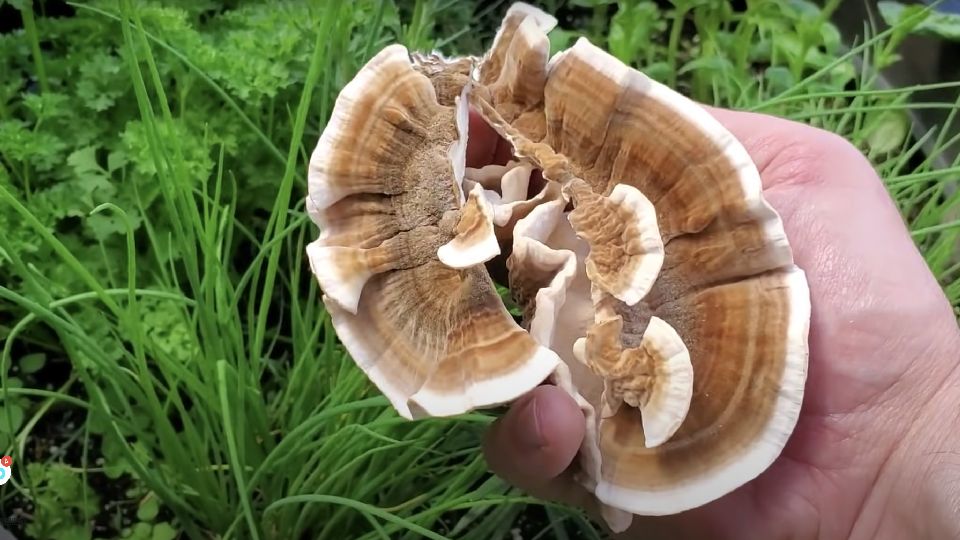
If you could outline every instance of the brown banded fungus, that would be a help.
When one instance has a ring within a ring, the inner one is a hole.
[[[461,185],[465,156],[467,104],[458,96],[446,106],[431,81],[450,82],[444,77],[429,77],[414,67],[405,48],[393,44],[376,55],[340,93],[330,120],[310,160],[308,211],[323,232],[307,249],[310,266],[320,285],[336,332],[356,362],[403,416],[450,415],[510,401],[544,380],[558,364],[557,354],[539,344],[510,317],[482,263],[501,253],[493,229],[493,208],[478,184],[466,194]]]
[[[676,513],[710,502],[758,476],[780,453],[797,421],[806,377],[810,304],[805,275],[796,265],[778,213],[763,199],[759,174],[742,145],[699,105],[627,66],[584,39],[550,57],[547,35],[557,20],[521,2],[509,8],[490,49],[481,57],[448,58],[436,53],[412,53],[395,44],[378,53],[343,90],[310,161],[307,209],[322,232],[308,247],[308,257],[336,331],[355,361],[404,417],[451,415],[512,401],[544,381],[560,385],[581,405],[587,429],[576,466],[576,478],[597,497],[609,526],[623,530],[632,516]],[[470,108],[508,143],[513,153],[507,162],[465,167]],[[507,284],[523,315],[516,324],[497,293],[489,268],[504,266]]]

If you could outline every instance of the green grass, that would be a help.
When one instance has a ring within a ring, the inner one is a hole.
[[[506,3],[477,5],[449,0],[417,1],[399,10],[390,2],[243,5],[220,15],[195,2],[123,2],[75,3],[75,17],[25,16],[22,31],[0,37],[2,71],[13,75],[0,88],[0,232],[0,447],[15,458],[14,479],[0,490],[0,516],[23,516],[14,527],[30,538],[212,538],[504,538],[519,525],[550,539],[578,531],[587,538],[600,535],[578,512],[528,499],[487,473],[478,446],[493,413],[479,412],[455,419],[406,422],[393,412],[338,344],[304,257],[304,247],[317,233],[303,211],[306,163],[339,90],[380,47],[396,40],[412,48],[479,53],[488,44]],[[947,130],[958,108],[954,102],[936,105],[950,112],[943,126],[918,138],[905,132],[912,96],[935,87],[878,90],[874,68],[890,64],[903,31],[869,32],[849,51],[823,26],[824,12],[777,10],[759,5],[747,15],[703,6],[662,9],[643,2],[610,16],[605,7],[578,8],[576,28],[563,27],[550,36],[555,49],[582,34],[656,77],[707,103],[779,114],[839,132],[859,146],[877,165],[920,247],[955,307],[960,302],[958,163],[937,170],[937,157],[955,145]],[[695,44],[686,36],[691,24],[701,38]],[[854,57],[868,69],[854,70]]]

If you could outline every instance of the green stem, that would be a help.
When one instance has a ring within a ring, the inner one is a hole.
[[[594,6],[592,16],[590,27],[593,38],[598,42],[603,38],[603,31],[606,20],[606,5],[601,4]]]
[[[26,163],[24,163],[22,176],[23,186],[25,201],[29,204],[31,200],[30,170]]]
[[[715,48],[712,36],[720,30],[718,21],[714,20],[712,13],[708,12],[704,15],[702,10],[701,12],[694,12],[694,23],[698,33],[702,38],[699,58],[708,58],[713,57]],[[715,79],[709,72],[705,74],[703,70],[699,69],[693,71],[693,95],[698,101],[705,102],[710,101],[709,94],[711,88],[711,84]]]
[[[670,67],[669,78],[669,86],[676,87],[677,69],[676,60],[683,23],[687,12],[687,8],[678,8],[673,19],[668,44],[668,63]]]
[[[49,85],[46,74],[39,43],[39,35],[37,30],[33,12],[33,2],[29,1],[20,9],[24,27],[30,43],[35,67],[36,75],[39,80],[40,86],[43,93],[49,92]]]
[[[803,75],[803,70],[808,52],[810,47],[805,32],[801,30],[800,35],[800,54],[790,59],[791,71],[795,80],[800,80]]]
[[[949,222],[914,230],[911,232],[912,236],[916,237],[960,227],[960,220],[957,220]]]

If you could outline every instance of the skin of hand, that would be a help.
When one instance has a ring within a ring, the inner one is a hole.
[[[806,272],[812,299],[809,368],[801,416],[787,445],[773,465],[753,481],[707,505],[670,516],[635,516],[631,528],[616,537],[627,539],[653,538],[878,539],[960,538],[960,329],[947,299],[914,244],[897,209],[870,163],[854,146],[836,134],[776,117],[707,107],[708,111],[742,142],[760,171],[765,199],[780,213],[798,265]],[[491,471],[533,496],[583,507],[597,519],[596,501],[570,478],[584,431],[583,416],[571,398],[555,386],[543,385],[517,401],[487,431],[483,450]],[[472,114],[468,166],[507,162],[511,151],[478,116]]]

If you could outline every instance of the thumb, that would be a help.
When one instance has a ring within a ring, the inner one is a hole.
[[[554,492],[557,482],[568,482],[566,472],[572,465],[584,436],[585,424],[583,415],[575,401],[560,388],[550,385],[541,385],[513,403],[507,413],[492,424],[485,436],[483,447],[484,455],[491,470],[509,483],[535,496],[556,500],[568,499]]]
[[[507,413],[492,424],[484,440],[483,451],[489,467],[495,474],[531,496],[580,508],[604,529],[608,529],[597,499],[573,478],[580,466],[575,461],[585,435],[586,425],[584,415],[575,401],[561,388],[551,385],[541,385],[512,404]]]

